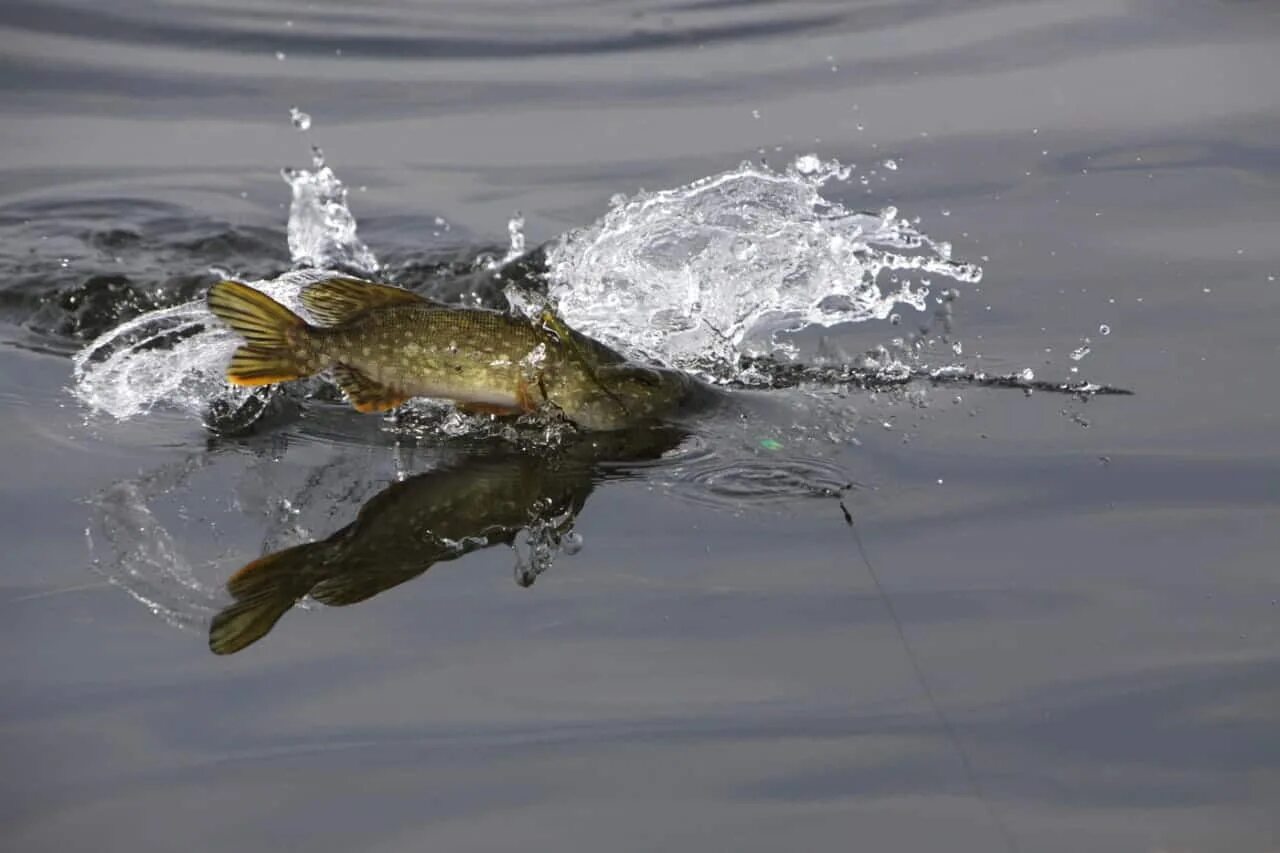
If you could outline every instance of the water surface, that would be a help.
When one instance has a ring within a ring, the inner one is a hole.
[[[1280,779],[1277,551],[1277,360],[1280,20],[1271,4],[1231,2],[853,3],[381,3],[356,10],[325,3],[7,3],[0,7],[0,401],[4,456],[0,606],[8,623],[3,722],[5,848],[245,850],[298,842],[317,850],[780,849],[1023,850],[1275,850]],[[531,248],[608,216],[612,195],[662,192],[762,160],[779,173],[809,152],[857,168],[821,191],[852,212],[887,208],[983,275],[935,285],[919,312],[909,304],[794,341],[804,354],[850,359],[925,327],[917,363],[1129,387],[1134,397],[1092,397],[922,383],[884,392],[850,387],[743,392],[656,460],[611,453],[572,488],[581,553],[559,556],[529,589],[515,582],[539,543],[528,536],[469,552],[357,604],[292,609],[265,638],[231,657],[210,655],[206,634],[231,572],[262,553],[335,533],[387,486],[511,453],[439,412],[410,423],[361,418],[326,398],[285,401],[248,435],[211,435],[197,412],[167,403],[120,422],[75,396],[72,355],[123,320],[195,299],[221,274],[268,280],[292,267],[283,165],[309,169],[310,144],[322,145],[383,276],[424,290],[508,252],[507,222],[519,210]],[[947,329],[938,316],[940,290],[955,288]],[[291,105],[313,116],[305,134],[290,124]]]

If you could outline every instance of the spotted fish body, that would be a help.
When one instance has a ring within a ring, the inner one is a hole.
[[[600,343],[555,323],[553,328],[499,312],[439,305],[403,289],[347,278],[335,278],[314,284],[302,293],[302,302],[317,322],[314,326],[262,293],[241,283],[225,281],[211,287],[207,301],[211,310],[247,340],[234,354],[226,376],[235,385],[260,385],[292,380],[329,370],[354,407],[363,412],[384,411],[417,396],[451,400],[471,411],[511,414],[545,409],[559,412],[583,428],[609,430],[668,415],[694,389],[696,382],[685,374],[634,364]]]

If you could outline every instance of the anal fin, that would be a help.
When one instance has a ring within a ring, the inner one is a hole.
[[[354,408],[363,413],[386,411],[402,404],[410,397],[406,394],[375,382],[365,374],[357,369],[346,365],[338,365],[332,368],[332,376]]]

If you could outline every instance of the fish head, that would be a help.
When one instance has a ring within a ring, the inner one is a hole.
[[[594,430],[616,430],[643,423],[658,420],[675,413],[690,392],[694,380],[681,372],[625,362],[600,366],[595,371],[595,383],[566,415],[581,427]]]

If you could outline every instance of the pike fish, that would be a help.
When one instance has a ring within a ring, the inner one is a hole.
[[[401,288],[337,276],[311,285],[301,295],[302,303],[317,323],[311,324],[262,292],[238,282],[222,281],[212,286],[206,299],[210,310],[246,340],[231,359],[226,378],[235,385],[256,386],[300,379],[328,370],[351,404],[362,413],[390,410],[414,396],[446,399],[473,413],[516,414],[543,411],[558,413],[586,430],[614,430],[666,417],[704,386],[683,372],[636,364],[598,341],[570,329],[548,311],[539,323],[497,311],[443,305]]]

